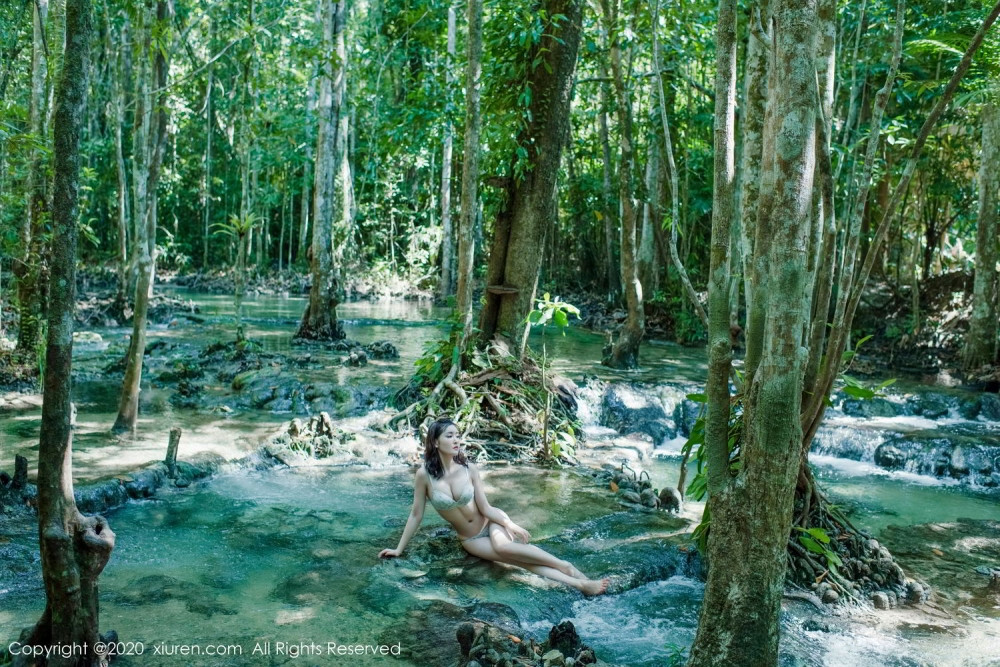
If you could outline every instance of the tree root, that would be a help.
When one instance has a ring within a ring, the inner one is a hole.
[[[505,346],[495,344],[485,351],[475,351],[469,364],[475,372],[463,372],[454,364],[443,377],[432,379],[416,377],[396,395],[396,404],[400,411],[386,422],[386,428],[396,430],[407,427],[417,429],[430,420],[445,414],[454,419],[463,429],[467,446],[478,453],[480,460],[500,461],[547,459],[548,450],[543,435],[547,396],[558,386],[560,400],[549,401],[548,436],[551,441],[561,432],[576,436],[578,429],[573,400],[561,399],[564,394],[572,398],[573,384],[564,379],[547,378],[546,387],[542,385],[542,372],[537,361],[529,356],[519,359],[510,353]],[[560,458],[571,460],[572,452],[561,452]]]
[[[838,598],[866,599],[877,591],[890,591],[898,595],[905,592],[907,582],[902,569],[887,550],[868,534],[854,526],[843,513],[829,502],[819,489],[808,466],[804,464],[800,472],[796,498],[794,526],[807,530],[819,529],[830,540],[825,543],[814,539],[813,543],[829,551],[833,556],[818,553],[805,547],[811,536],[801,530],[793,529],[788,542],[789,565],[787,576],[789,583],[813,590],[822,598],[826,590],[831,589],[837,593]]]

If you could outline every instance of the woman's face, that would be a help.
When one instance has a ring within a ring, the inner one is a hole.
[[[440,451],[448,453],[453,456],[460,451],[460,436],[458,428],[454,425],[448,425],[438,438],[437,444]]]

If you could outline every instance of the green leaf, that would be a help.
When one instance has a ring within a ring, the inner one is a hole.
[[[555,324],[560,327],[563,328],[568,326],[568,317],[565,312],[561,310],[554,311],[553,319]]]
[[[707,396],[703,393],[694,393],[688,394],[686,396],[687,399],[697,403],[707,403]]]
[[[800,542],[808,551],[822,555],[826,555],[827,550],[811,538],[803,535],[798,538]]]

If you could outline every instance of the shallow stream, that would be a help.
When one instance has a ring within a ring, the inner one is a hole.
[[[538,543],[593,575],[611,574],[620,584],[614,594],[590,600],[529,573],[465,557],[443,521],[430,511],[405,560],[377,562],[378,550],[396,544],[412,498],[411,473],[405,466],[346,468],[317,465],[261,471],[232,465],[210,480],[129,504],[108,514],[118,544],[101,580],[101,626],[117,630],[121,639],[144,644],[146,653],[176,645],[221,646],[226,658],[179,656],[124,660],[124,664],[282,664],[295,659],[287,653],[306,644],[415,644],[411,614],[435,599],[466,607],[487,602],[509,605],[524,628],[543,637],[551,625],[567,617],[603,660],[621,665],[661,665],[692,642],[703,585],[685,572],[676,535],[685,522],[626,510],[609,491],[578,472],[492,466],[485,475],[490,500],[531,530]],[[1000,534],[981,527],[998,519],[996,490],[904,470],[888,471],[872,463],[872,451],[890,435],[951,429],[996,438],[999,424],[983,418],[854,417],[835,409],[820,435],[814,462],[826,492],[860,525],[899,549],[904,566],[916,576],[942,559],[954,567],[931,582],[942,581],[941,619],[934,622],[905,607],[877,613],[860,608],[842,610],[834,620],[820,622],[808,608],[790,605],[783,616],[783,665],[1000,665],[1000,600],[986,592],[968,562],[947,557],[963,548],[1000,566]],[[209,450],[231,459],[246,455],[292,415],[242,409],[213,413],[174,407],[163,388],[144,389],[140,435],[134,441],[106,435],[114,416],[117,386],[102,370],[109,358],[124,352],[125,329],[97,329],[99,337],[77,344],[75,400],[79,410],[74,466],[77,484],[123,474],[163,456],[169,427],[183,426],[181,457]],[[445,311],[414,302],[348,303],[338,309],[349,337],[365,343],[387,339],[399,348],[400,358],[352,368],[337,363],[335,352],[310,351],[319,366],[306,372],[345,385],[400,387],[426,344],[441,336]],[[704,352],[666,344],[644,346],[641,371],[620,374],[598,365],[603,337],[574,329],[565,337],[547,335],[546,348],[558,371],[582,383],[633,383],[635,391],[672,408],[705,377]],[[34,621],[43,606],[35,532],[21,522],[0,523],[0,640],[9,641]],[[582,413],[591,446],[622,445],[630,466],[648,471],[657,487],[676,483],[682,437],[675,422],[661,442],[617,433],[601,424],[599,396],[582,390]],[[156,327],[149,337],[177,343],[170,353],[191,360],[204,345],[233,334],[232,301],[228,297],[193,295],[204,323]],[[264,296],[247,302],[248,334],[271,351],[300,354],[289,343],[305,300]],[[28,456],[34,470],[39,417],[36,404],[23,400],[0,407],[0,470],[12,470],[15,452]],[[366,429],[377,414],[339,420],[339,427],[356,434],[355,448],[375,447],[388,437]],[[926,538],[927,524],[943,526],[951,541]],[[913,385],[897,392],[896,401],[932,389]],[[354,658],[344,664],[377,664],[386,658]],[[688,503],[685,517],[697,518],[699,503]],[[415,452],[417,443],[403,439],[399,448]]]

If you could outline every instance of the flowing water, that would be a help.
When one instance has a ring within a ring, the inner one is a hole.
[[[168,490],[108,513],[118,544],[101,580],[101,626],[116,629],[123,640],[143,643],[145,656],[124,664],[281,664],[326,643],[405,646],[416,641],[406,621],[412,610],[436,599],[467,606],[486,601],[510,605],[526,629],[542,637],[554,623],[568,617],[599,656],[622,665],[662,665],[693,641],[703,584],[659,560],[677,526],[655,515],[626,513],[612,496],[579,472],[493,467],[485,475],[490,500],[531,530],[537,542],[589,572],[627,578],[655,566],[661,574],[612,595],[590,600],[531,574],[465,557],[441,519],[429,511],[406,559],[378,563],[375,555],[398,540],[411,500],[412,476],[406,467],[344,468],[319,465],[262,471],[230,465],[212,479],[183,490]],[[894,434],[949,430],[994,437],[997,423],[949,414],[935,420],[905,415],[871,420],[834,411],[820,435],[813,461],[825,491],[861,526],[879,536],[891,526],[950,525],[960,519],[997,520],[997,491],[902,470],[889,472],[872,463],[873,450]],[[123,474],[163,455],[167,429],[183,426],[182,455],[208,450],[230,458],[244,456],[292,415],[249,410],[215,413],[173,407],[164,388],[145,389],[139,438],[121,439],[106,435],[114,416],[117,385],[106,380],[102,365],[124,350],[125,329],[98,329],[101,340],[77,344],[75,400],[79,410],[74,460],[77,483]],[[848,665],[990,665],[1000,653],[1000,612],[994,597],[971,598],[949,609],[962,623],[926,626],[899,609],[874,615],[859,610],[837,627],[821,627],[794,610],[783,614],[783,664]],[[704,352],[666,344],[645,345],[641,371],[615,372],[599,366],[601,336],[572,329],[566,337],[548,334],[543,342],[556,370],[578,381],[596,375],[581,392],[581,414],[592,441],[623,440],[600,423],[600,382],[630,382],[673,412],[705,376]],[[361,369],[339,365],[334,352],[311,351],[320,366],[308,372],[345,385],[400,387],[425,347],[442,335],[445,311],[417,302],[346,303],[337,309],[349,337],[365,343],[389,339],[400,351],[399,360],[373,361]],[[11,640],[41,612],[36,536],[30,526],[13,522],[0,528],[0,640]],[[170,354],[189,359],[211,341],[233,336],[232,300],[227,297],[195,295],[204,324],[155,327],[150,337],[176,344]],[[270,351],[292,353],[290,336],[304,307],[303,299],[263,297],[246,301],[247,333]],[[39,411],[29,403],[0,412],[0,470],[12,470],[14,453],[36,456]],[[648,470],[656,487],[676,483],[683,420],[672,414],[665,439],[633,465]],[[371,419],[364,415],[339,422],[342,429],[357,433],[356,448],[386,437],[364,429]],[[149,656],[181,645],[212,646],[221,657]],[[353,664],[377,664],[386,657],[342,658]],[[700,504],[688,503],[685,515],[696,518]],[[894,399],[923,390],[909,386]],[[531,345],[540,350],[542,339],[535,332]],[[336,664],[315,658],[308,664]]]

